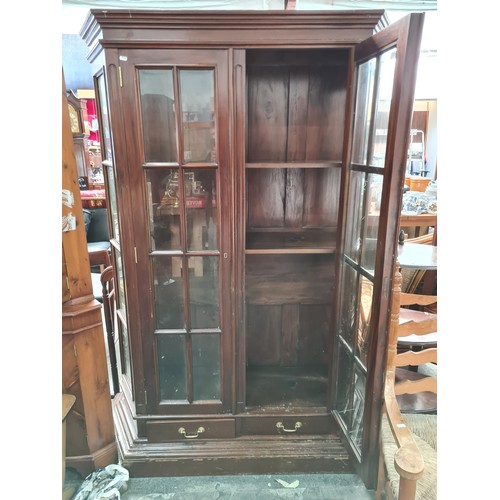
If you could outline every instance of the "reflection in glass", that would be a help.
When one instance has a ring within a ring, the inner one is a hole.
[[[117,292],[117,308],[122,314],[123,318],[126,318],[126,308],[125,291],[125,287],[123,269],[122,261],[121,257],[121,253],[115,248],[114,258],[115,262],[116,270],[116,275],[118,287]]]
[[[345,254],[358,263],[358,259],[360,244],[360,236],[363,219],[362,214],[362,210],[364,198],[365,180],[365,173],[355,171],[351,171],[351,175],[348,199],[348,207],[346,223]]]
[[[146,180],[147,202],[150,223],[151,245],[152,250],[181,250],[179,201],[178,190],[179,182],[177,169],[155,169],[146,171]]]
[[[180,82],[180,93],[182,120],[184,156],[184,162],[208,162],[212,163],[216,162],[215,145],[214,100],[214,70],[181,70],[179,74]]]
[[[357,295],[359,275],[350,265],[343,261],[342,266],[341,296],[340,313],[339,335],[342,336],[348,345],[352,346],[354,338],[355,325],[356,317]]]
[[[117,207],[116,188],[113,167],[108,167],[107,172],[108,175],[107,198],[109,200],[109,204],[111,217],[111,225],[112,233],[111,237],[114,238],[119,242],[120,240],[119,230],[118,213]]]
[[[364,165],[367,163],[370,125],[372,114],[372,103],[376,63],[376,59],[372,58],[359,66],[357,84],[355,117],[352,152],[352,162]]]
[[[374,273],[376,252],[376,247],[379,223],[379,215],[382,196],[382,189],[384,176],[377,174],[368,174],[367,179],[366,188],[363,194],[365,201],[365,207],[363,217],[363,232],[361,242],[361,257],[360,262],[363,268],[370,272],[373,277]]]
[[[371,313],[373,298],[373,283],[364,277],[361,277],[360,297],[359,301],[358,316],[357,341],[356,344],[356,354],[366,368],[367,364],[367,360],[369,340],[369,330],[371,318]]]
[[[157,337],[158,357],[159,389],[161,400],[187,400],[188,396],[187,383],[187,376],[185,352],[185,337],[182,335],[160,335]]]
[[[356,366],[354,372],[354,390],[352,404],[352,414],[348,432],[353,442],[359,451],[360,449],[361,451],[363,427],[363,418],[365,401],[366,381],[366,377]]]
[[[109,115],[107,103],[107,98],[104,73],[97,78],[98,95],[99,99],[101,121],[100,126],[101,127],[99,131],[101,140],[101,147],[104,154],[102,160],[111,160],[112,158],[111,136],[110,131]]]
[[[189,257],[189,288],[190,310],[191,328],[214,328],[219,327],[219,311],[218,288],[218,256],[204,257],[198,256],[196,257]]]
[[[172,329],[185,328],[185,323],[183,313],[183,284],[182,261],[182,257],[160,256],[156,256],[151,258],[153,259],[153,272],[155,297],[156,324],[158,329]]]
[[[347,428],[347,431],[358,451],[361,452],[361,444],[363,429],[363,417],[365,400],[366,377],[354,364],[352,358],[343,345],[341,345],[339,355],[339,379],[337,385],[337,406],[339,414]]]
[[[215,399],[220,400],[220,370],[219,347],[219,334],[197,334],[192,336],[192,353],[193,375],[193,400],[211,400]]]
[[[352,357],[343,344],[339,344],[338,364],[336,392],[336,406],[339,414],[347,427],[349,428],[350,418],[352,411],[352,401],[350,397],[350,393],[352,388],[351,383],[354,369]]]
[[[174,90],[172,70],[140,69],[139,74],[140,98],[145,160],[147,162],[177,162],[177,157]]]
[[[215,250],[218,248],[217,239],[217,216],[216,201],[217,197],[216,188],[216,169],[196,169],[196,170],[184,172],[184,183],[187,223],[187,247],[189,251],[200,250]]]
[[[120,355],[121,372],[125,375],[128,380],[130,385],[132,384],[131,375],[131,361],[129,339],[128,330],[126,325],[120,321],[118,321],[118,326],[121,338]]]
[[[392,98],[392,92],[396,59],[396,49],[394,48],[382,54],[380,58],[380,69],[378,93],[376,100],[376,106],[374,122],[375,133],[373,150],[373,154],[370,160],[370,165],[380,167],[384,167],[387,142],[387,136],[390,106]]]

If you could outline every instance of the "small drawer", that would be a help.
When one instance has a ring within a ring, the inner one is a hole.
[[[219,419],[181,420],[169,420],[149,421],[146,426],[147,438],[149,442],[154,443],[177,441],[193,441],[205,439],[226,439],[235,437],[235,419],[225,418]]]
[[[249,415],[241,417],[241,433],[244,435],[293,435],[316,434],[327,434],[333,432],[333,419],[331,415],[305,415],[267,416]]]

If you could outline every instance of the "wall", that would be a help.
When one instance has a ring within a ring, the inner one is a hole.
[[[65,77],[66,90],[72,90],[76,93],[76,89],[93,89],[93,82],[91,66],[86,57],[88,52],[88,48],[82,38],[77,34],[62,34],[62,64]]]

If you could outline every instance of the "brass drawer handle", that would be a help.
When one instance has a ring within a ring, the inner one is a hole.
[[[276,425],[277,429],[282,430],[285,432],[290,433],[298,432],[297,431],[298,429],[302,427],[302,423],[299,421],[298,420],[295,424],[295,425],[294,429],[286,429],[284,426],[282,422],[277,422]]]
[[[205,432],[205,428],[203,427],[199,427],[196,432],[196,434],[190,434],[186,433],[186,431],[184,427],[180,427],[178,430],[178,433],[182,435],[186,438],[188,439],[192,439],[196,438],[201,434]]]

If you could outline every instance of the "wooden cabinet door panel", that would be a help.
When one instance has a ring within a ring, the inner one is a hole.
[[[129,303],[130,335],[140,339],[140,365],[147,395],[147,412],[153,414],[222,413],[231,409],[231,347],[232,343],[231,286],[232,247],[229,151],[228,54],[223,50],[123,50],[118,52],[123,84],[122,100],[134,105],[122,107],[127,154],[123,161],[117,160],[117,177],[126,178],[127,188],[123,216],[134,228],[131,240],[122,242]]]

